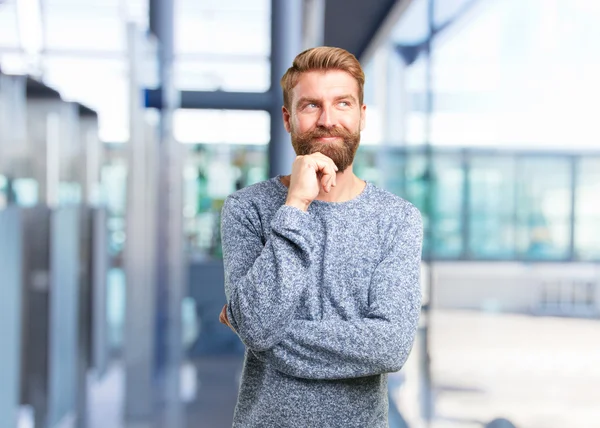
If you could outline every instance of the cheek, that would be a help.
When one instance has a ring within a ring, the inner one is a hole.
[[[345,128],[354,132],[356,130],[361,130],[362,126],[362,123],[359,115],[358,117],[355,116],[351,116],[353,117],[349,117],[345,120],[344,121],[343,125]]]
[[[312,129],[313,125],[310,121],[305,118],[298,118],[296,119],[291,121],[291,127],[294,132],[299,133],[303,133],[308,131]]]

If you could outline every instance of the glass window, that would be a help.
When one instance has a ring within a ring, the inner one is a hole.
[[[575,249],[577,258],[583,260],[600,260],[600,158],[585,158],[578,161],[576,199]]]
[[[0,27],[3,31],[0,31],[0,47],[12,49],[20,48],[19,36],[17,23],[18,23],[16,11],[16,2],[0,2]]]
[[[353,171],[357,176],[378,186],[381,186],[382,172],[379,163],[379,150],[377,147],[361,145],[358,149],[353,164]]]
[[[452,154],[435,154],[432,160],[432,176],[428,177],[426,156],[422,152],[408,154],[406,158],[406,176],[405,180],[406,199],[412,203],[420,210],[423,217],[424,231],[423,253],[428,254],[430,244],[428,240],[429,234],[429,226],[433,227],[431,233],[433,240],[433,256],[443,258],[459,258],[463,252],[463,230],[462,219],[464,191],[464,172],[460,156]],[[430,184],[432,192],[430,201],[427,194]]]
[[[378,154],[380,177],[380,183],[385,189],[395,194],[404,198],[407,198],[405,181],[407,156],[406,152],[403,148],[384,146],[379,149]]]
[[[513,258],[515,254],[515,160],[511,157],[506,157],[476,155],[469,158],[469,248],[468,253],[470,258],[497,259]]]
[[[597,83],[600,54],[593,44],[600,36],[600,27],[594,24],[600,16],[600,7],[597,2],[584,0],[545,2],[541,0],[485,1],[434,39],[433,52],[433,84],[436,94],[436,110],[432,116],[432,141],[436,144],[535,147],[543,150],[552,147],[559,149],[578,147],[586,148],[598,141],[600,128],[594,114],[596,101],[600,95],[600,87]],[[461,0],[439,2],[435,13],[453,13]]]
[[[431,222],[431,212],[428,202],[428,191],[430,183],[427,173],[427,160],[424,154],[420,153],[407,152],[405,172],[405,198],[416,206],[421,211],[424,232],[422,253],[427,258],[431,247],[429,240],[429,229]]]
[[[235,57],[219,57],[207,56],[206,60],[191,57],[181,57],[175,62],[174,71],[175,87],[180,90],[194,90],[213,91],[220,90],[234,92],[266,92],[270,86],[270,63],[268,57],[259,56]]]
[[[407,153],[405,174],[406,174],[405,183],[406,181],[406,199],[415,205],[421,212],[424,218],[429,216],[429,211],[426,207],[428,183],[429,183],[426,173],[426,167],[427,167],[425,154],[420,153]]]
[[[433,204],[432,208],[433,218],[433,234],[434,256],[456,258],[461,257],[463,250],[463,227],[462,220],[464,193],[464,171],[461,156],[452,154],[436,154],[433,159]]]
[[[428,137],[426,103],[427,99],[427,58],[425,53],[421,53],[413,63],[405,71],[406,99],[407,104],[405,126],[406,126],[405,135],[406,145],[419,145],[426,144],[430,138]]]
[[[4,209],[8,204],[8,181],[5,176],[0,174],[0,210]]]
[[[270,137],[270,115],[264,111],[213,110],[204,109],[204,110],[180,109],[175,111],[174,118],[174,133],[176,140],[185,143],[215,143],[238,144],[268,144]]]
[[[61,5],[53,4],[45,9],[45,49],[63,51],[68,50],[86,53],[100,52],[119,53],[126,50],[126,27],[119,15],[119,9],[113,5],[105,5],[98,3],[86,7],[82,5],[74,7],[74,3]]]
[[[127,70],[126,64],[118,59],[76,57],[78,56],[51,56],[45,59],[46,70],[44,82],[61,93],[62,98],[68,101],[77,101],[91,108],[97,112],[99,117],[99,136],[102,141],[115,142],[125,142],[129,137],[128,91]]]
[[[220,237],[220,215],[223,202],[227,196],[237,190],[247,186],[267,179],[268,172],[267,157],[267,147],[263,145],[205,144],[197,144],[190,147],[190,152],[186,159],[184,170],[184,228],[190,256],[197,259],[222,257]]]
[[[463,13],[471,7],[472,7],[474,2],[471,0],[446,0],[442,1],[434,1],[434,19],[436,27],[438,27],[452,20],[459,14]]]
[[[571,192],[571,171],[569,158],[555,157],[526,157],[518,159],[517,170],[517,200],[516,204],[517,222],[517,249],[520,255],[527,259],[563,259],[569,257],[570,239]]]
[[[176,54],[197,53],[210,53],[224,55],[234,55],[239,54],[268,56],[270,52],[270,0],[254,0],[250,2],[243,0],[225,0],[205,2],[200,2],[193,0],[182,0],[178,5],[176,12],[175,38]]]
[[[175,87],[181,90],[264,92],[270,88],[270,4],[269,0],[248,1],[240,0],[228,0],[216,2],[200,2],[192,0],[182,0],[176,9],[175,44],[176,61],[174,65]]]
[[[404,44],[416,44],[421,42],[426,39],[429,33],[428,12],[429,0],[415,0],[410,3],[407,10],[403,13],[398,22],[395,26],[392,32],[391,38],[394,42]]]

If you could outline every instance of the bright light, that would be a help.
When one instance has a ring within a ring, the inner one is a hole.
[[[26,54],[33,57],[40,55],[43,48],[42,18],[41,13],[40,0],[17,0],[17,11],[19,26],[19,34],[22,47]]]

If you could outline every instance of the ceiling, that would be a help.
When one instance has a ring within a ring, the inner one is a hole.
[[[360,59],[366,51],[370,43],[377,33],[393,8],[400,0],[327,0],[325,8],[325,25],[324,44],[328,46],[334,46],[346,49]]]

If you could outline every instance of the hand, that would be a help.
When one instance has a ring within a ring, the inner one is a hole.
[[[219,317],[219,321],[223,324],[227,325],[231,330],[235,332],[234,328],[231,325],[228,320],[227,313],[227,305],[225,305],[222,310]]]
[[[316,199],[319,194],[321,186],[327,194],[336,184],[336,173],[338,169],[334,162],[328,157],[319,152],[308,155],[297,156],[292,166],[292,171],[286,205],[290,205],[306,211],[311,202]]]

